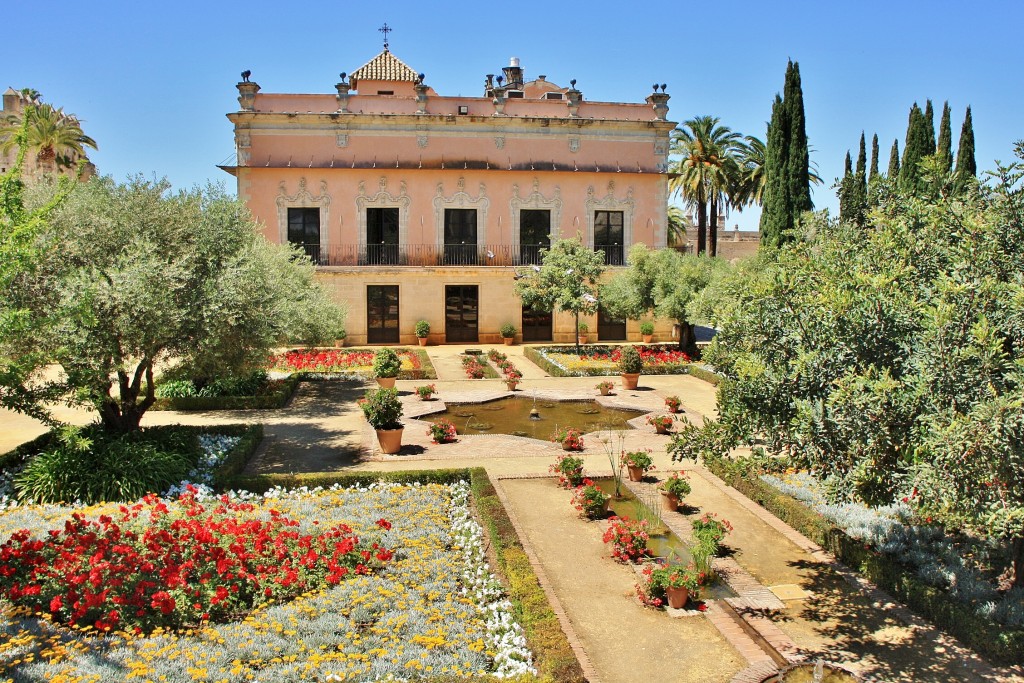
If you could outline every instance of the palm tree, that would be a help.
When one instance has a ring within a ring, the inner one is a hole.
[[[21,127],[23,120],[27,120],[27,141],[28,151],[33,152],[40,166],[45,170],[72,167],[77,159],[86,157],[85,147],[98,148],[96,142],[84,133],[78,120],[74,115],[66,114],[62,108],[56,108],[49,104],[39,102],[37,97],[24,97],[27,103],[20,115],[10,115],[0,126],[0,145],[5,153],[16,145],[16,133]]]
[[[686,244],[687,237],[686,232],[690,223],[682,208],[674,204],[670,204],[667,208],[667,236],[669,245],[677,247]]]
[[[742,136],[719,124],[720,118],[709,116],[700,116],[685,122],[672,133],[671,153],[680,157],[671,170],[675,175],[670,181],[670,189],[696,210],[698,233],[697,255],[706,252],[709,222],[708,208],[711,212],[711,255],[715,255],[717,248],[717,215],[728,208],[739,171],[737,156],[742,146]]]

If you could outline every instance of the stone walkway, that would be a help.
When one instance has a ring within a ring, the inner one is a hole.
[[[842,567],[808,541],[700,467],[687,464],[693,488],[686,514],[678,516],[684,536],[689,517],[707,509],[731,521],[736,529],[727,541],[738,567],[777,596],[784,608],[776,610],[739,605],[744,625],[714,605],[702,619],[677,619],[639,606],[632,596],[632,571],[612,561],[600,540],[604,524],[580,521],[568,503],[569,494],[544,477],[559,451],[555,444],[508,436],[469,436],[449,445],[430,444],[425,423],[415,418],[448,402],[485,399],[508,395],[501,380],[467,380],[457,359],[464,347],[442,346],[426,348],[438,372],[439,401],[420,402],[413,390],[427,381],[398,381],[407,417],[402,455],[383,456],[354,402],[364,388],[343,382],[306,382],[283,410],[188,413],[150,412],[143,424],[264,422],[267,439],[250,468],[252,472],[289,472],[421,469],[454,466],[484,466],[496,482],[568,625],[571,638],[584,654],[592,680],[608,682],[646,680],[754,681],[754,673],[774,666],[751,649],[752,637],[772,643],[792,657],[819,653],[881,681],[1024,681],[1021,670],[995,670]],[[691,421],[715,414],[715,388],[690,376],[642,376],[640,389],[607,398],[613,404],[662,411],[664,395],[679,395]],[[595,398],[597,378],[551,378],[522,355],[522,346],[499,347],[525,375],[520,393],[549,398]],[[652,448],[658,477],[682,468],[664,453],[669,439],[644,425],[625,433],[624,449]],[[44,432],[43,426],[27,418],[0,411],[0,453]],[[609,461],[598,434],[589,434],[583,455],[589,474],[610,473]],[[90,422],[90,414],[61,408],[60,419],[76,423]]]

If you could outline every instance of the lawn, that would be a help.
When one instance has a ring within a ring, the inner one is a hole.
[[[273,490],[262,496],[247,494],[225,501],[214,498],[199,501],[209,509],[224,505],[240,525],[294,519],[287,533],[315,537],[338,525],[346,525],[362,543],[388,549],[384,561],[368,560],[364,571],[336,575],[336,585],[316,581],[315,572],[299,573],[300,579],[312,581],[295,599],[276,599],[247,613],[227,611],[219,623],[205,621],[175,630],[159,625],[160,618],[181,607],[182,593],[166,587],[178,604],[171,605],[164,594],[152,602],[153,629],[112,628],[109,619],[68,627],[49,617],[53,604],[18,609],[8,600],[0,601],[0,673],[14,681],[126,679],[180,681],[252,680],[256,681],[369,680],[437,675],[465,676],[487,673],[505,677],[533,671],[521,630],[510,615],[511,606],[485,565],[481,530],[468,513],[468,483],[448,486],[384,484],[329,490]],[[32,539],[45,540],[76,513],[91,521],[122,516],[117,503],[89,507],[19,506],[0,514],[0,539],[27,528]],[[206,574],[209,594],[218,595],[217,586],[237,583],[237,577],[221,573],[219,568]],[[188,506],[180,502],[158,501],[169,509],[168,518],[189,519]],[[126,527],[161,526],[144,512]],[[295,556],[302,548],[280,561],[298,567],[307,556]],[[66,621],[66,609],[56,604],[60,619]]]

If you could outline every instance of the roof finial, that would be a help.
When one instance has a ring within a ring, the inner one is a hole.
[[[384,34],[384,50],[389,51],[388,33],[394,30],[386,24],[386,21],[383,26],[377,30]]]

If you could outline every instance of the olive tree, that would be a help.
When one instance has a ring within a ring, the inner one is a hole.
[[[295,338],[311,341],[330,339],[343,322],[343,313],[314,281],[313,266],[299,252],[267,243],[244,206],[215,186],[172,193],[167,183],[135,178],[121,185],[106,177],[79,186],[52,212],[36,243],[41,256],[32,269],[24,269],[10,290],[14,304],[29,312],[21,338],[2,338],[2,355],[12,358],[35,358],[36,372],[22,377],[5,389],[13,395],[28,397],[41,386],[63,395],[70,402],[94,407],[107,431],[123,432],[136,430],[144,413],[154,402],[154,375],[158,365],[182,364],[199,376],[216,377],[264,364],[271,346]],[[54,189],[41,184],[36,191],[35,202],[46,202]],[[57,364],[61,373],[41,373],[42,362]]]
[[[629,251],[629,268],[601,288],[601,300],[605,308],[615,315],[636,319],[650,313],[657,317],[676,321],[680,327],[679,349],[695,358],[697,351],[692,309],[698,297],[726,267],[723,261],[705,256],[686,255],[672,249],[652,250],[642,244],[636,244]]]

